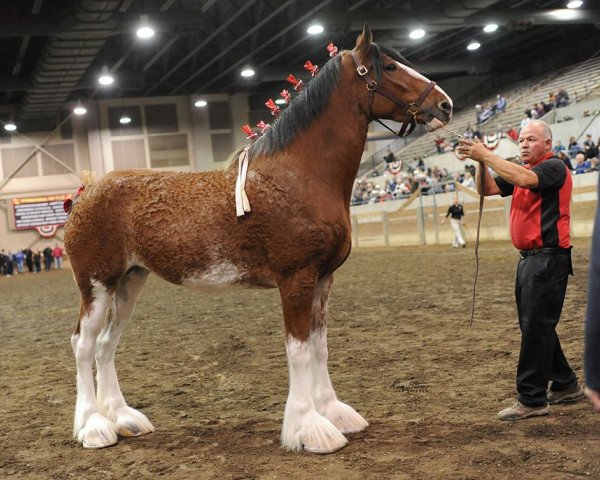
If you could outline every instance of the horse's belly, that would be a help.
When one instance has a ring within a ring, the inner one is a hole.
[[[198,290],[205,291],[217,291],[228,288],[273,288],[277,286],[274,280],[247,272],[228,262],[222,262],[217,264],[213,264],[208,268],[200,272],[194,272],[184,277],[181,282],[184,286]]]

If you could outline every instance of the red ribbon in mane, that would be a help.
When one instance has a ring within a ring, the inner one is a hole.
[[[265,122],[261,120],[256,126],[261,129],[261,134],[263,134],[270,128],[270,124],[266,124]]]
[[[310,72],[311,76],[313,77],[317,75],[319,71],[319,67],[318,66],[313,64],[311,61],[307,60],[304,65],[304,69],[305,69]]]
[[[274,116],[278,116],[280,113],[281,112],[280,109],[271,98],[264,104],[270,109],[272,115]]]
[[[246,124],[241,127],[242,131],[246,134],[246,138],[249,140],[254,140],[258,138],[258,134],[252,130],[252,129],[249,124]]]
[[[286,104],[290,104],[289,103],[291,99],[291,95],[289,91],[285,89],[280,92],[280,96],[285,100]]]
[[[77,198],[83,191],[84,191],[85,187],[82,183],[78,188],[72,199],[66,199],[63,203],[63,208],[66,213],[70,213],[72,209],[73,203]]]
[[[300,91],[303,85],[303,81],[300,79],[296,79],[292,74],[288,74],[287,81],[293,86],[294,90],[299,91]]]

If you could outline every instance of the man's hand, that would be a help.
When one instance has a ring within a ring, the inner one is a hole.
[[[587,396],[593,405],[594,409],[598,412],[600,412],[600,391],[594,390],[586,387],[585,392]]]
[[[459,138],[459,145],[457,148],[457,152],[460,156],[461,161],[467,158],[480,162],[484,160],[485,155],[489,152],[483,143],[481,143],[479,139],[475,138],[472,140],[461,138]]]

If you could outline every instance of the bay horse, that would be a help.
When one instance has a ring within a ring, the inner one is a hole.
[[[337,451],[347,443],[344,433],[361,431],[369,424],[357,411],[337,399],[327,368],[327,306],[335,270],[343,264],[351,250],[350,197],[371,121],[376,118],[425,124],[430,131],[445,125],[451,118],[452,102],[442,89],[406,65],[398,53],[372,42],[371,31],[366,24],[352,51],[343,51],[328,61],[317,77],[295,98],[268,132],[250,146],[246,190],[253,210],[237,219],[234,195],[237,168],[235,159],[224,170],[207,172],[159,172],[147,170],[114,171],[85,188],[74,204],[65,227],[64,241],[81,296],[78,324],[71,340],[76,359],[77,391],[73,436],[87,448],[101,448],[116,444],[119,436],[139,436],[155,430],[145,414],[128,406],[119,387],[114,360],[117,344],[151,271],[172,283],[206,289],[223,286],[278,287],[281,297],[289,375],[289,389],[280,442],[285,449],[325,453]],[[95,392],[93,372],[94,353],[97,371]]]

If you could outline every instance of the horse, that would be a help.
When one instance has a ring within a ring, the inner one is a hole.
[[[248,167],[245,187],[252,209],[237,219],[234,193],[238,160],[233,159],[223,170],[206,172],[161,172],[135,169],[112,172],[86,186],[74,203],[64,231],[64,241],[81,297],[78,323],[71,340],[76,362],[76,400],[73,435],[86,448],[103,448],[117,443],[118,438],[148,434],[155,428],[146,416],[126,403],[116,374],[114,358],[120,337],[151,271],[172,283],[207,291],[226,286],[278,288],[282,305],[289,376],[289,389],[281,434],[281,446],[287,450],[332,453],[347,445],[346,434],[363,430],[369,424],[357,411],[337,398],[328,373],[327,310],[334,273],[351,254],[350,198],[371,121],[376,118],[390,119],[413,126],[416,122],[433,130],[446,124],[452,116],[452,101],[441,88],[408,66],[399,53],[373,42],[371,30],[366,24],[353,50],[344,50],[329,60],[318,75],[293,100],[270,129],[247,149]],[[92,374],[95,353],[97,393]]]

